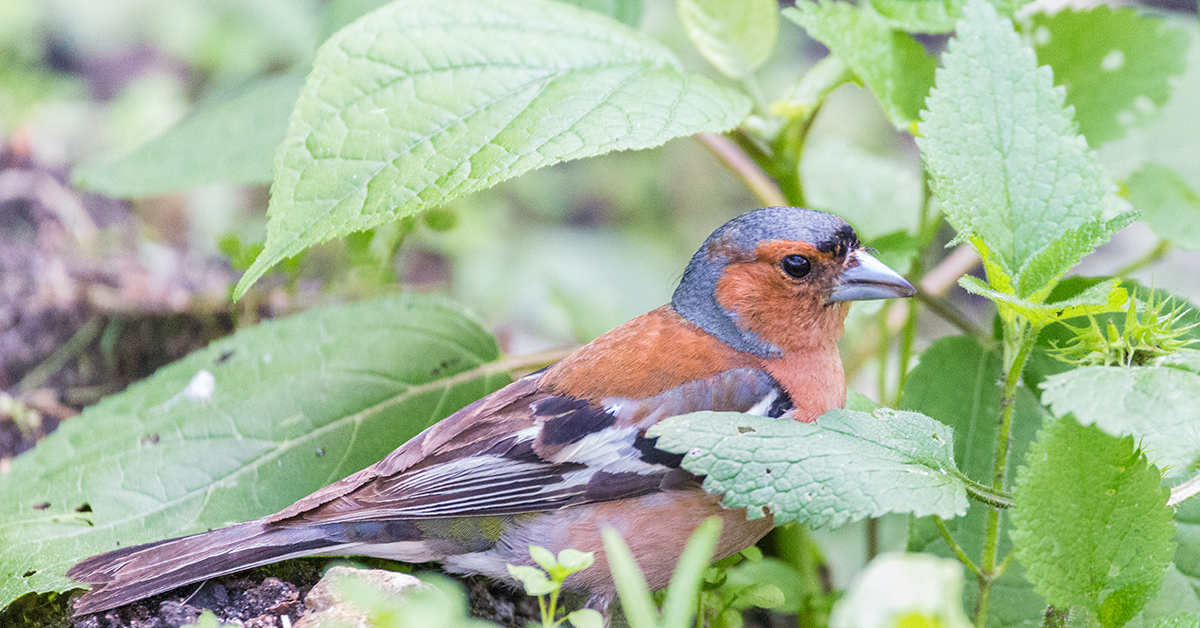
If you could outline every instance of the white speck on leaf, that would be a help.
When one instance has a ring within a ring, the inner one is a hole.
[[[1123,67],[1125,60],[1123,50],[1115,49],[1106,54],[1099,64],[1102,70],[1110,72],[1118,70]]]

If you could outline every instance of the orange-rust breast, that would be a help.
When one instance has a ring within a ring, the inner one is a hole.
[[[761,361],[754,356],[742,353],[714,338],[683,318],[668,306],[663,306],[612,330],[549,369],[543,381],[543,390],[599,401],[607,397],[648,398],[692,380],[708,378],[732,368],[761,367]]]

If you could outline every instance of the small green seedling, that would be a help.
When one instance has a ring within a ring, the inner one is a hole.
[[[550,551],[542,547],[531,545],[529,549],[531,558],[541,567],[507,565],[508,572],[522,584],[527,594],[538,598],[543,628],[555,628],[566,621],[576,628],[601,628],[604,621],[597,611],[590,609],[581,609],[570,613],[556,620],[558,598],[567,577],[591,566],[594,562],[594,554],[567,548],[561,551],[556,558]]]

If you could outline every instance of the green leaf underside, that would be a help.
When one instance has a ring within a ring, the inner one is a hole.
[[[80,165],[74,172],[74,180],[78,185],[115,197],[142,197],[213,184],[264,184],[272,181],[272,160],[275,149],[284,139],[288,116],[303,86],[303,77],[296,74],[283,74],[250,84],[243,88],[203,102],[186,118],[146,144],[120,157],[92,160]]]
[[[1169,79],[1183,71],[1188,39],[1185,33],[1169,26],[1166,21],[1136,12],[1128,8],[1114,9],[1101,5],[1082,11],[1064,9],[1051,16],[1041,13],[1033,15],[1034,39],[1039,61],[1053,68],[1056,82],[1066,87],[1066,102],[1073,107],[1080,130],[1093,147],[1123,136],[1128,128],[1150,119],[1171,95]]]
[[[1195,427],[1200,423],[1200,373],[1196,369],[1200,359],[1200,351],[1184,350],[1178,354],[1157,360],[1152,365],[1132,367],[1087,366],[1051,376],[1043,383],[1042,400],[1059,416],[1071,414],[1084,425],[1094,424],[1104,431],[1115,436],[1131,435],[1139,439],[1149,458],[1158,465],[1176,473],[1184,472],[1200,455],[1200,434]]]
[[[1158,590],[1174,550],[1172,510],[1165,505],[1170,490],[1160,485],[1160,473],[1134,445],[1133,438],[1115,438],[1091,426],[1083,426],[1068,417],[1044,427],[1026,457],[1026,465],[1017,472],[1012,534],[1017,558],[1026,566],[1028,577],[1050,604],[1063,608],[1079,606],[1097,615],[1105,627],[1123,626]]]
[[[409,296],[318,309],[241,331],[158,371],[154,376],[92,407],[14,461],[0,488],[0,607],[26,592],[61,590],[77,586],[62,575],[74,562],[93,554],[133,544],[207,530],[270,514],[319,488],[375,462],[427,426],[507,382],[509,376],[478,368],[499,356],[494,340],[475,322],[450,303],[436,298]]]
[[[962,472],[975,481],[991,484],[995,463],[996,441],[1003,391],[1001,384],[1001,358],[996,352],[987,351],[971,338],[961,336],[939,339],[921,354],[918,363],[906,380],[901,408],[921,412],[949,426],[954,432],[954,459]],[[1046,604],[1025,578],[1022,565],[1011,563],[993,586],[987,625],[993,628],[1040,624]],[[1010,444],[1010,459],[1020,461],[1040,426],[1045,413],[1031,392],[1023,387],[1017,391]],[[991,507],[971,500],[967,515],[944,522],[952,535],[977,566],[981,562],[985,526]],[[908,550],[954,557],[931,518],[911,520]],[[1001,557],[1011,549],[1009,517],[1003,517],[999,548]],[[978,586],[964,588],[965,608],[974,608]]]
[[[957,20],[961,15],[963,0],[870,0],[870,6],[885,19],[891,27],[910,32],[931,33],[947,33],[953,31]]]
[[[998,17],[991,5],[981,0],[972,0],[965,8],[955,39],[951,40],[921,122],[918,142],[930,174],[932,186],[948,219],[963,236],[979,236],[1010,275],[1063,234],[1099,217],[1107,188],[1101,168],[1065,109],[1063,89],[1054,86],[1049,68],[1039,67],[1031,49],[1024,45],[1008,19]]]
[[[432,4],[418,0],[398,0],[341,30],[323,45],[289,123],[287,138],[276,153],[266,248],[236,287],[235,297],[274,264],[308,246],[403,217],[542,166],[617,150],[647,148],[680,136],[732,128],[749,112],[750,100],[703,77],[682,72],[672,52],[654,40],[599,14],[550,0],[515,0],[498,4],[451,0]]]
[[[833,54],[843,60],[873,93],[896,128],[907,130],[916,121],[934,80],[936,60],[928,55],[920,44],[904,33],[892,30],[886,21],[873,11],[858,8],[851,4],[825,0],[810,2],[806,0],[784,11],[784,15],[801,26],[812,37],[828,47]]]
[[[707,60],[725,75],[736,79],[748,76],[765,61],[773,50],[778,30],[778,3],[774,0],[742,0],[736,3],[725,0],[677,0],[678,13],[692,42]]]
[[[1141,213],[1141,218],[1159,237],[1191,250],[1200,250],[1200,195],[1194,190],[1173,170],[1161,164],[1151,163],[1144,165],[1130,176],[1125,185],[1129,191],[1128,199],[1135,209]]]
[[[704,476],[704,490],[723,495],[723,504],[730,508],[748,508],[749,518],[762,517],[765,509],[773,513],[777,524],[795,520],[816,527],[835,527],[849,521],[895,512],[952,517],[964,513],[967,506],[964,485],[953,475],[952,438],[950,430],[930,418],[914,413],[881,409],[873,413],[834,409],[811,424],[731,413],[700,412],[667,419],[650,430],[649,435],[658,436],[657,448],[676,453],[685,453],[683,468]]]

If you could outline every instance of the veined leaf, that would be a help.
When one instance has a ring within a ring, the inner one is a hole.
[[[512,0],[501,2],[397,0],[339,31],[323,45],[289,123],[287,138],[276,153],[266,248],[234,289],[238,297],[273,264],[313,244],[411,215],[535,168],[617,150],[653,147],[677,136],[732,128],[749,112],[750,100],[701,76],[684,73],[670,50],[643,34],[593,12],[549,0]]]
[[[1059,416],[1071,414],[1083,425],[1094,425],[1114,436],[1130,435],[1139,439],[1149,458],[1160,466],[1182,471],[1200,457],[1200,403],[1200,370],[1200,351],[1184,350],[1177,354],[1160,358],[1150,365],[1131,367],[1087,366],[1051,376],[1043,383],[1042,400]]]
[[[1129,294],[1115,278],[1099,283],[1069,299],[1051,303],[1037,303],[995,290],[987,284],[972,276],[964,276],[959,281],[959,285],[969,292],[986,297],[995,302],[1002,317],[1008,320],[1015,315],[1019,315],[1030,321],[1035,327],[1042,327],[1054,322],[1067,318],[1121,311],[1123,306],[1128,302]]]
[[[72,178],[78,185],[115,197],[137,197],[154,195],[211,184],[265,184],[272,180],[272,157],[276,148],[284,140],[288,115],[299,96],[304,79],[298,74],[285,74],[248,84],[242,89],[215,96],[197,106],[196,110],[174,126],[130,153],[114,158],[107,157],[88,161],[77,167]]]
[[[954,474],[952,431],[934,420],[916,413],[881,409],[871,413],[835,409],[810,424],[732,413],[702,412],[667,419],[653,427],[647,434],[658,437],[657,448],[684,455],[683,468],[705,477],[704,489],[723,496],[723,504],[730,508],[747,508],[749,517],[758,518],[768,511],[774,514],[776,523],[797,521],[817,527],[840,525],[849,521],[894,512],[952,517],[966,512],[966,493],[961,481]]]
[[[1055,286],[1067,271],[1076,265],[1084,256],[1111,239],[1112,235],[1129,225],[1137,218],[1136,214],[1125,213],[1108,220],[1095,219],[1066,232],[1030,258],[1018,272],[1016,284],[1017,294],[1036,303],[1044,302]]]
[[[1007,269],[1022,269],[1026,262],[1071,230],[1099,218],[1108,187],[1096,158],[1077,131],[1065,105],[1063,89],[1054,86],[1050,69],[1038,66],[1032,49],[1024,45],[1008,19],[998,17],[994,8],[983,0],[970,0],[937,74],[937,84],[928,98],[918,140],[941,208],[961,235],[979,237]]]
[[[1157,591],[1174,550],[1172,511],[1166,504],[1169,490],[1160,485],[1160,475],[1130,437],[1115,438],[1094,427],[1085,427],[1070,418],[1062,418],[1042,430],[1017,475],[1012,535],[1016,556],[1026,568],[1028,577],[1050,604],[1063,608],[1072,607],[1089,610],[1107,628],[1118,628],[1134,616]]]
[[[1164,20],[1126,8],[1113,9],[1100,4],[1081,12],[1066,7],[1052,15],[1038,13],[1033,16],[1034,38],[1038,61],[1053,68],[1056,83],[1066,88],[1066,103],[1072,107],[1081,132],[1094,147],[1123,136],[1127,129],[1151,118],[1171,94],[1169,79],[1183,71],[1188,42],[1187,35]]]
[[[824,44],[853,70],[877,98],[889,118],[898,129],[909,130],[917,120],[933,82],[936,62],[920,44],[904,33],[893,30],[885,20],[869,8],[860,8],[852,4],[827,0],[802,0],[793,8],[784,9],[784,15],[801,26],[810,36]]]
[[[473,320],[445,300],[408,296],[318,309],[241,331],[158,371],[154,376],[102,401],[63,425],[32,451],[15,459],[0,485],[0,608],[26,592],[68,589],[79,586],[64,577],[65,570],[81,558],[128,545],[208,530],[270,514],[319,488],[374,463],[427,426],[507,382],[508,375],[486,364],[499,356],[494,340]]]
[[[962,12],[963,0],[870,0],[870,6],[886,20],[891,27],[909,32],[924,33],[948,33],[953,31]]]
[[[677,0],[679,16],[692,42],[710,63],[728,77],[738,79],[748,76],[769,57],[774,48],[777,35],[779,7],[775,0],[740,0],[736,3],[725,0]]]

